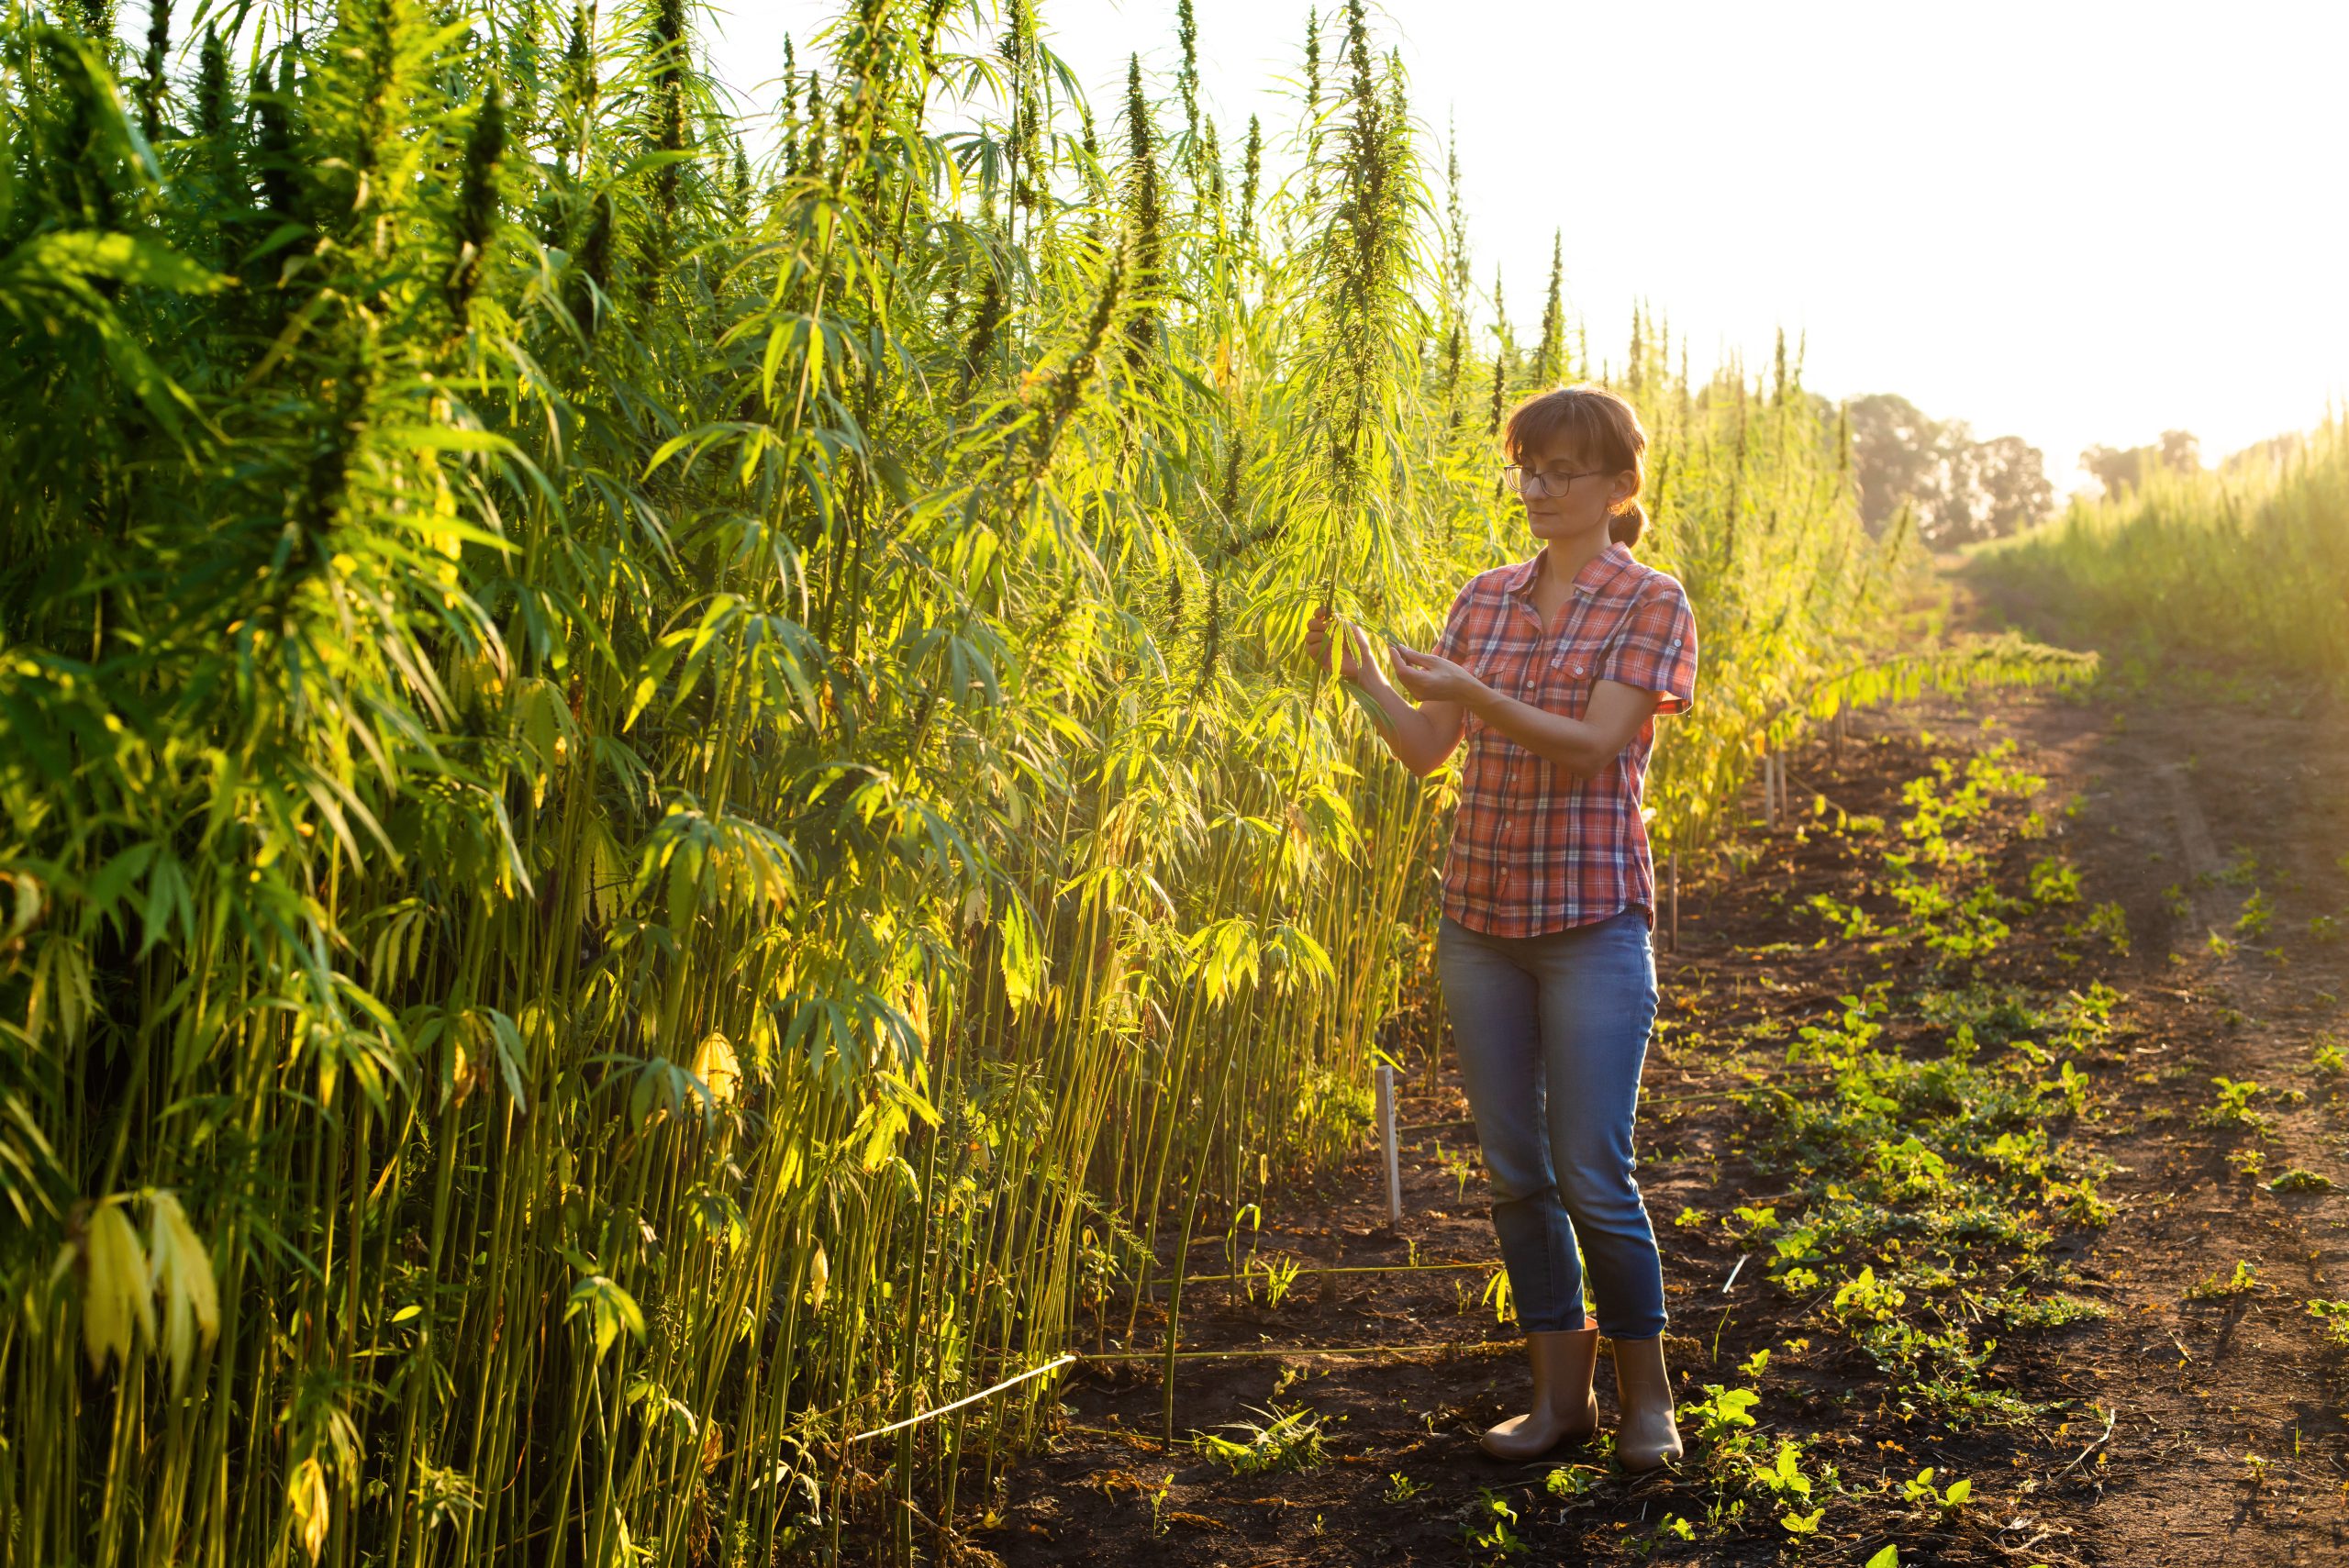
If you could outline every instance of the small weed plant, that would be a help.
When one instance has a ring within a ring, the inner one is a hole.
[[[2186,1293],[2187,1299],[2198,1301],[2226,1300],[2237,1298],[2252,1294],[2259,1289],[2256,1266],[2246,1261],[2239,1259],[2231,1275],[2223,1278],[2214,1274],[2188,1287]]]
[[[1201,1455],[1240,1475],[1252,1475],[1311,1470],[1325,1462],[1324,1434],[1319,1418],[1303,1406],[1284,1411],[1275,1407],[1269,1409],[1250,1408],[1259,1420],[1225,1423],[1221,1429],[1241,1433],[1237,1440],[1205,1431],[1195,1437],[1195,1448]]]

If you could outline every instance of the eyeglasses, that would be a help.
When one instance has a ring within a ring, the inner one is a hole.
[[[1547,498],[1565,495],[1575,480],[1601,473],[1605,471],[1546,474],[1527,470],[1522,464],[1505,464],[1502,470],[1504,481],[1524,497]]]

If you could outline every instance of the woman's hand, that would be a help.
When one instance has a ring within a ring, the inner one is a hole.
[[[1445,702],[1467,706],[1488,689],[1475,674],[1456,663],[1431,653],[1423,653],[1395,644],[1390,647],[1398,683],[1410,696],[1420,703]]]
[[[1375,674],[1375,667],[1364,632],[1351,623],[1341,623],[1346,634],[1340,647],[1339,676],[1366,688],[1365,673]],[[1316,669],[1328,669],[1330,613],[1326,607],[1317,608],[1307,631],[1306,650]]]

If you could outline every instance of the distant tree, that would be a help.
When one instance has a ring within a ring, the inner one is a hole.
[[[2116,495],[2143,484],[2151,475],[2163,471],[2184,473],[2198,472],[2202,467],[2198,437],[2187,430],[2164,431],[2156,443],[2124,450],[2099,445],[2082,452],[2079,465],[2096,479],[2107,495]]]
[[[2143,455],[2150,448],[2116,449],[2099,444],[2082,452],[2079,461],[2081,468],[2096,480],[2106,495],[2114,495],[2138,485],[2142,478]]]
[[[1859,485],[1863,518],[1872,532],[1879,530],[1905,502],[1924,508],[1939,500],[1940,427],[1908,400],[1896,395],[1879,394],[1855,398],[1850,406],[1854,463]]]
[[[2045,474],[2042,451],[2014,436],[1998,437],[1986,442],[1970,442],[1961,423],[1947,427],[1952,481],[1946,489],[1941,530],[1932,537],[1935,543],[1957,544],[2006,536],[2037,523],[2054,510],[2054,487]]]
[[[2306,437],[2300,432],[2287,432],[2252,444],[2229,454],[2216,465],[2221,472],[2233,473],[2247,468],[2283,464],[2297,456],[2306,445]]]
[[[1864,521],[1876,532],[1904,506],[1912,508],[1920,538],[1936,546],[1948,547],[2006,535],[2038,523],[2053,510],[2054,494],[2040,450],[2012,435],[1978,442],[1963,420],[1937,421],[1898,395],[1879,394],[1854,399],[1849,406],[1854,460]]]

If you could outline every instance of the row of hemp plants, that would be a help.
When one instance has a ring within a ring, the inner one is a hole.
[[[696,7],[367,0],[151,15],[127,37],[109,6],[7,6],[0,39],[0,1562],[767,1561],[917,1551],[917,1524],[968,1515],[1050,1408],[1051,1379],[855,1442],[1085,1343],[1172,1327],[1191,1239],[1353,1145],[1381,1034],[1418,983],[1450,787],[1385,766],[1361,717],[1293,651],[1319,603],[1426,640],[1464,575],[1522,552],[1496,488],[1491,432],[1507,398],[1590,366],[1554,331],[1531,358],[1475,317],[1456,177],[1444,217],[1401,66],[1354,6],[1314,28],[1282,128],[1225,134],[1200,106],[1188,6],[1172,93],[1135,65],[1109,113],[1077,95],[1028,1],[859,0],[781,74],[776,139],[754,140],[699,66]],[[1693,379],[1653,328],[1619,376],[1655,429],[1653,561],[1684,575],[1706,617],[1705,700],[1667,729],[1653,802],[1659,842],[1701,851],[1771,733],[1857,695],[1913,560],[1859,529],[1837,425],[1788,367]],[[2032,653],[1934,652],[1932,680],[2029,675]]]

